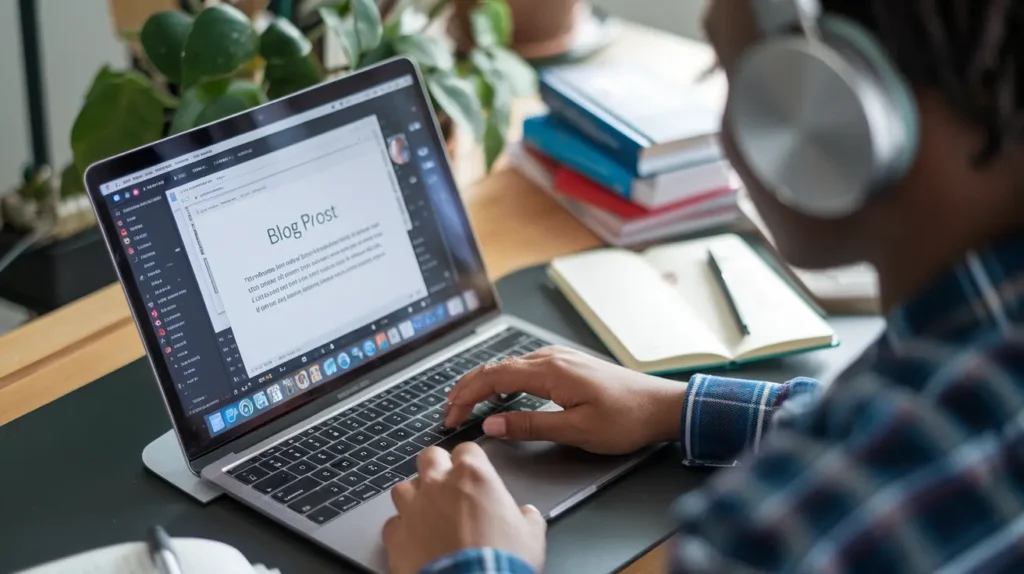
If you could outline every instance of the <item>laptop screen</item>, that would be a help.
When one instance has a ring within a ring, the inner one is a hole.
[[[145,312],[143,330],[150,330],[169,375],[180,410],[178,425],[190,454],[206,451],[327,392],[334,392],[367,371],[494,303],[434,125],[415,75],[407,74],[331,101],[99,185],[99,191],[120,242],[115,249],[130,269]]]

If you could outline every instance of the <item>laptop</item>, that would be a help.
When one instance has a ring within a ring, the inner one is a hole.
[[[386,567],[380,529],[395,511],[388,490],[416,474],[416,455],[432,444],[449,450],[466,441],[479,441],[519,504],[531,503],[552,520],[639,462],[648,452],[624,457],[601,457],[549,443],[511,443],[484,438],[480,421],[497,411],[557,409],[557,405],[530,395],[500,396],[477,405],[470,420],[457,430],[442,427],[446,397],[463,374],[485,363],[526,354],[551,344],[573,345],[550,332],[503,312],[487,275],[448,162],[444,142],[416,66],[409,59],[394,60],[97,163],[84,174],[88,191],[190,471],[277,523],[369,570],[383,572]]]

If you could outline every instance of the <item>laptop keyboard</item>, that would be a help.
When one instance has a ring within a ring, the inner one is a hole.
[[[458,429],[443,428],[444,408],[448,394],[461,376],[479,365],[511,356],[520,356],[548,345],[544,341],[515,329],[508,329],[420,374],[293,436],[234,467],[227,473],[239,481],[318,524],[324,524],[388,490],[397,483],[416,474],[416,455],[427,447],[436,445],[450,451],[458,444],[483,437],[482,420],[493,413],[512,410],[524,411],[537,410],[549,401],[525,394],[494,398],[477,406],[468,422]]]

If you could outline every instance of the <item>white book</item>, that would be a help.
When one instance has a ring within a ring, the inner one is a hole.
[[[92,550],[50,562],[21,572],[21,574],[162,574],[153,561],[147,545],[142,542],[130,542]],[[281,574],[275,569],[268,569],[262,565],[253,565],[235,548],[226,544],[209,540],[189,538],[174,538],[171,544],[182,572],[186,574]]]

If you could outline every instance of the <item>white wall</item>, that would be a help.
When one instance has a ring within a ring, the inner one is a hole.
[[[58,170],[71,160],[70,131],[86,91],[97,70],[106,62],[120,69],[128,64],[127,53],[114,34],[106,0],[36,0],[39,20],[51,161]],[[0,75],[5,81],[0,83],[0,190],[5,190],[19,183],[22,166],[31,160],[31,147],[23,72],[18,4],[15,0],[0,0]]]
[[[595,4],[620,17],[642,23],[671,32],[693,38],[702,38],[703,34],[701,30],[701,17],[707,0],[590,0]]]

